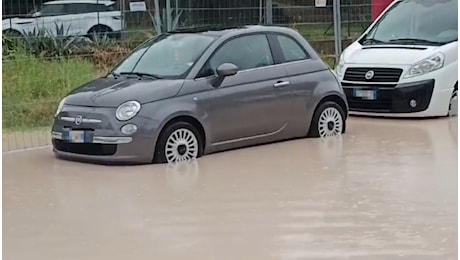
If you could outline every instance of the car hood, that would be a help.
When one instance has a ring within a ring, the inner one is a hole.
[[[65,103],[69,105],[96,107],[117,107],[121,104],[127,101],[134,100],[139,102],[142,104],[168,98],[177,95],[185,80],[159,80],[128,78],[120,78],[116,79],[112,78],[99,78],[88,83],[72,91],[66,98]]]
[[[438,46],[423,46],[393,45],[385,45],[363,46],[356,42],[355,42],[344,51],[343,56],[345,63],[352,64],[383,64],[406,65],[411,65],[424,59],[437,52],[439,48]]]

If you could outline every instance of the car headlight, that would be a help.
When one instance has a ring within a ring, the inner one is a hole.
[[[121,121],[126,121],[136,116],[138,112],[139,112],[141,108],[141,104],[139,102],[135,101],[127,101],[119,106],[116,111],[116,118]]]
[[[342,77],[344,73],[345,66],[345,62],[343,56],[343,54],[341,54],[341,57],[340,55],[339,60],[335,70],[336,74],[340,77]]]
[[[66,100],[66,97],[62,99],[59,104],[55,113],[55,117],[58,116],[58,115],[61,111],[63,107]]]
[[[443,67],[444,65],[444,54],[440,53],[436,53],[436,54],[429,57],[419,62],[418,62],[411,67],[404,77],[404,78],[408,78],[425,74],[439,69]]]

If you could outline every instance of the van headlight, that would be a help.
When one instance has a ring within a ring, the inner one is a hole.
[[[345,62],[343,57],[343,53],[342,53],[339,58],[339,60],[335,70],[336,74],[340,77],[342,77],[344,73],[345,66]]]
[[[119,106],[116,111],[116,118],[121,121],[126,121],[135,117],[140,110],[141,109],[141,105],[139,102],[135,101],[127,101]]]
[[[66,97],[62,99],[59,104],[55,113],[55,117],[58,116],[58,115],[61,111],[63,107],[67,97]]]
[[[422,75],[439,69],[443,67],[444,65],[444,54],[440,53],[437,53],[423,60],[418,62],[411,67],[404,77],[404,78],[408,78]]]

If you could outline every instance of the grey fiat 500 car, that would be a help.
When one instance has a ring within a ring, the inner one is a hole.
[[[184,31],[162,34],[138,47],[106,76],[85,84],[68,94],[59,104],[52,129],[53,152],[60,158],[99,162],[148,163],[154,162],[169,163],[192,159],[214,152],[301,137],[327,137],[345,133],[348,108],[344,92],[335,75],[301,35],[289,28],[269,26],[248,26],[240,28],[218,30]]]

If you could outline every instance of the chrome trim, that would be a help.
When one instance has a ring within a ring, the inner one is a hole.
[[[62,139],[62,133],[60,132],[52,132],[51,135],[52,138],[55,139]]]
[[[132,142],[132,137],[110,137],[98,136],[94,136],[93,139],[92,143],[103,144],[126,144]],[[52,132],[50,136],[54,139],[62,140],[62,133],[60,132]]]
[[[82,121],[82,123],[102,123],[102,120],[96,119],[89,119],[83,118]],[[71,122],[75,122],[76,117],[67,117],[63,116],[63,117],[58,118],[63,121]]]
[[[211,145],[214,146],[233,143],[243,141],[249,140],[266,137],[272,136],[279,133],[284,130],[287,126],[287,123],[278,130],[274,132],[270,133],[257,135],[249,137],[245,137],[231,140],[218,142]]]
[[[132,137],[108,137],[96,136],[94,137],[93,138],[93,143],[106,144],[126,144],[131,142],[132,141]]]

